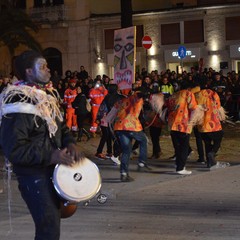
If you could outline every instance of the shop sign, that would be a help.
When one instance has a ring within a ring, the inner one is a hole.
[[[182,56],[180,58],[179,53],[179,49],[165,50],[164,53],[164,57],[166,62],[179,62],[182,58],[185,61],[191,62],[195,62],[199,60],[200,58],[200,48],[186,48],[186,50]],[[181,54],[181,50],[180,48],[180,52]]]

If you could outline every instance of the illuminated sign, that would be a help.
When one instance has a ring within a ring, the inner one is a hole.
[[[173,57],[178,57],[180,60],[180,57],[178,55],[178,51],[173,51],[172,54]],[[186,56],[194,56],[196,55],[192,55],[192,51],[188,50],[186,52]]]
[[[200,48],[190,48],[186,49],[186,56],[184,58],[180,58],[179,55],[179,49],[167,50],[164,51],[164,57],[166,62],[177,62],[181,61],[181,60],[190,62],[194,62],[198,61],[199,58],[200,60]]]

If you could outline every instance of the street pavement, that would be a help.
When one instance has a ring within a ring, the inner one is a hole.
[[[102,186],[99,194],[88,202],[79,203],[77,212],[70,218],[62,219],[61,240],[123,240],[203,240],[240,240],[240,234],[240,151],[240,126],[227,126],[220,151],[217,156],[217,160],[231,163],[230,167],[209,171],[204,164],[195,162],[198,158],[194,136],[191,137],[191,146],[194,151],[188,160],[186,167],[194,172],[189,176],[180,176],[175,173],[174,161],[168,158],[173,155],[173,150],[170,137],[166,134],[160,139],[163,155],[158,159],[149,159],[149,163],[152,169],[150,173],[137,172],[137,157],[133,155],[130,165],[130,175],[136,180],[129,183],[123,183],[119,181],[119,167],[114,165],[110,160],[99,160],[94,157],[100,137],[92,138],[87,142],[83,139],[78,145],[80,149],[84,151],[87,157],[93,161],[99,168],[102,179]],[[1,171],[0,176],[0,240],[32,240],[34,235],[34,226],[29,212],[20,196],[14,174]],[[107,197],[106,203],[99,203],[97,199],[102,194]],[[1,153],[0,160],[0,168],[3,168],[4,159]],[[148,143],[148,155],[151,156],[151,143]]]

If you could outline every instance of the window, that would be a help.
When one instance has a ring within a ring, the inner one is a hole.
[[[235,16],[237,17],[228,17],[225,19],[226,31],[226,40],[240,40],[240,33],[239,29],[240,21],[240,16]]]
[[[114,45],[114,30],[118,30],[116,29],[105,29],[104,32],[105,45],[105,49],[113,49]],[[143,25],[140,25],[136,26],[136,47],[142,47],[143,30]]]
[[[180,44],[180,23],[174,23],[172,24],[162,24],[161,27],[161,44],[163,45]]]
[[[105,49],[113,49],[114,43],[114,30],[117,30],[115,29],[108,29],[104,30],[105,37],[104,35],[105,43]]]
[[[190,21],[185,21],[184,24],[184,43],[193,43],[204,42],[204,33],[203,20],[194,20]]]

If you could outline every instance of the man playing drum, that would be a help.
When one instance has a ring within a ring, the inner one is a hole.
[[[21,194],[29,209],[35,224],[35,240],[59,240],[60,236],[60,205],[61,201],[56,192],[52,180],[53,172],[56,164],[62,164],[70,166],[83,159],[83,156],[78,150],[75,144],[75,140],[64,123],[61,113],[58,107],[58,102],[52,88],[46,88],[50,78],[50,70],[48,69],[46,60],[38,52],[32,51],[25,51],[15,59],[15,66],[16,74],[21,81],[14,85],[9,85],[3,93],[3,97],[1,100],[2,113],[1,111],[1,129],[0,136],[1,144],[4,154],[13,165],[13,170],[17,177]]]

